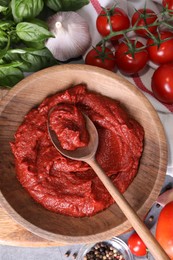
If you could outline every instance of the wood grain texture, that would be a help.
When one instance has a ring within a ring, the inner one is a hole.
[[[9,142],[13,140],[14,133],[23,120],[24,115],[33,107],[37,105],[46,97],[64,89],[74,84],[78,84],[82,82],[86,83],[89,89],[119,100],[134,118],[144,127],[145,135],[144,151],[140,162],[140,166],[136,177],[124,195],[131,205],[142,219],[158,196],[165,178],[167,162],[167,145],[163,127],[157,114],[153,107],[144,95],[134,86],[126,80],[116,74],[102,69],[84,65],[73,65],[57,66],[37,72],[26,78],[9,91],[2,101],[0,107],[0,142],[1,146],[0,155],[0,201],[1,207],[6,209],[10,217],[2,209],[2,218],[0,221],[0,231],[3,235],[1,240],[1,233],[0,236],[0,241],[6,240],[5,244],[10,243],[28,246],[42,246],[83,243],[99,241],[111,238],[110,237],[119,235],[128,230],[131,226],[121,211],[116,204],[92,217],[88,218],[73,218],[49,212],[32,200],[17,180],[15,176],[14,163],[14,159],[10,149]]]
[[[63,244],[59,242],[53,242],[42,238],[35,235],[29,231],[24,228],[13,219],[9,215],[4,209],[0,207],[0,244],[5,245],[15,246],[34,247],[45,247],[58,246],[62,246]]]
[[[62,246],[63,244],[59,242],[55,242],[44,239],[35,235],[23,227],[19,224],[7,213],[5,209],[0,206],[0,244],[5,245],[15,246],[34,247],[45,247]],[[3,100],[8,93],[10,91],[6,89],[0,89],[0,107],[2,106]]]

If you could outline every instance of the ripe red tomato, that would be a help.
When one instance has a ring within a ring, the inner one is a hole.
[[[119,70],[125,73],[129,74],[133,74],[138,72],[146,66],[148,59],[148,52],[144,49],[140,51],[135,52],[133,57],[131,53],[129,53],[129,48],[126,42],[121,42],[117,48],[115,55],[116,64]],[[141,42],[137,41],[136,43],[134,40],[131,40],[132,45],[136,46],[136,48],[140,48],[144,46]]]
[[[160,214],[158,220],[156,228],[156,238],[160,244],[166,252],[170,258],[172,260],[173,260],[173,201],[169,203],[162,209]]]
[[[85,61],[86,64],[96,66],[107,69],[108,70],[114,70],[116,64],[115,63],[115,58],[113,53],[110,49],[106,47],[104,51],[104,53],[101,46],[97,46],[97,47],[92,49],[88,52],[86,56]]]
[[[173,63],[167,63],[169,64],[164,64],[157,68],[154,73],[151,80],[151,86],[153,93],[156,98],[162,102],[169,104],[173,104]]]
[[[133,233],[129,238],[128,241],[128,245],[130,249],[130,250],[132,253],[133,254],[136,256],[145,256],[147,254],[147,250],[146,246],[142,240],[137,233]]]
[[[158,18],[155,12],[149,9],[140,9],[136,11],[135,12],[132,17],[132,26],[136,25],[137,26],[144,26],[148,29],[146,30],[144,29],[139,29],[135,31],[136,33],[137,34],[141,36],[147,36],[148,34],[147,30],[149,30],[152,33],[156,32],[157,26],[147,26],[154,23],[157,19]]]
[[[120,8],[117,7],[112,9],[107,9],[110,16],[110,19],[112,30],[115,32],[122,30],[124,30],[130,27],[130,21],[125,11]],[[105,11],[103,9],[100,14],[98,16],[96,20],[96,26],[98,31],[102,36],[106,36],[109,35],[110,31],[110,26],[108,18]],[[122,36],[123,35],[118,35],[113,37],[112,36],[111,40],[116,40],[121,38]]]
[[[166,64],[162,65],[156,69],[152,77],[151,86],[153,93],[156,98],[162,102],[169,104],[173,104],[173,63],[169,63],[171,64]]]
[[[173,0],[163,0],[162,3],[162,5],[170,10],[172,11],[169,13],[173,14]]]
[[[173,33],[169,31],[164,31],[160,32],[160,39],[163,40],[169,38],[171,39],[166,40],[159,45],[155,44],[153,39],[148,39],[147,44],[147,50],[149,55],[149,59],[153,62],[160,65],[163,64],[168,63],[173,61]],[[155,36],[157,36],[156,34]]]

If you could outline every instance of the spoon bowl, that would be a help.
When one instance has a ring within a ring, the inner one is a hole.
[[[90,165],[104,185],[110,194],[114,199],[122,211],[134,228],[146,245],[150,251],[157,260],[169,260],[169,258],[163,249],[152,234],[145,225],[125,198],[116,187],[97,162],[95,158],[95,154],[97,150],[98,144],[98,135],[97,130],[92,121],[84,114],[86,122],[86,126],[88,131],[90,140],[88,145],[82,148],[78,148],[74,151],[70,151],[63,149],[55,133],[51,128],[50,123],[50,116],[53,111],[56,107],[53,107],[48,114],[47,126],[49,135],[52,142],[57,150],[63,155],[71,159],[77,160],[84,161]]]
[[[77,149],[72,151],[63,149],[57,137],[55,132],[51,129],[50,124],[50,116],[56,107],[54,107],[50,109],[48,115],[48,119],[47,124],[48,132],[52,142],[57,150],[62,154],[67,157],[71,159],[83,161],[86,161],[94,156],[95,156],[96,151],[97,151],[99,139],[98,141],[98,133],[96,128],[92,121],[89,118],[89,117],[84,114],[83,114],[85,118],[86,127],[89,132],[89,141],[88,145],[84,147],[80,147]]]

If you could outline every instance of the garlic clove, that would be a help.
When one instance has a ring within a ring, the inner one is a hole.
[[[54,34],[55,38],[49,38],[46,42],[46,46],[51,52],[56,59],[60,61],[66,61],[69,59],[78,57],[84,54],[90,45],[91,41],[91,38],[88,25],[84,18],[79,15],[79,14],[75,12],[70,11],[68,12],[59,12],[50,17],[49,18],[47,22],[48,24],[49,30]]]

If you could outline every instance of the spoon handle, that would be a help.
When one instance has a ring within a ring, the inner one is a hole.
[[[135,230],[141,238],[155,259],[160,260],[171,260],[155,238],[136,213],[125,198],[114,185],[113,183],[98,164],[95,159],[96,158],[91,158],[86,160],[86,161],[93,169],[100,179],[104,185],[116,202],[119,207],[127,218]]]

